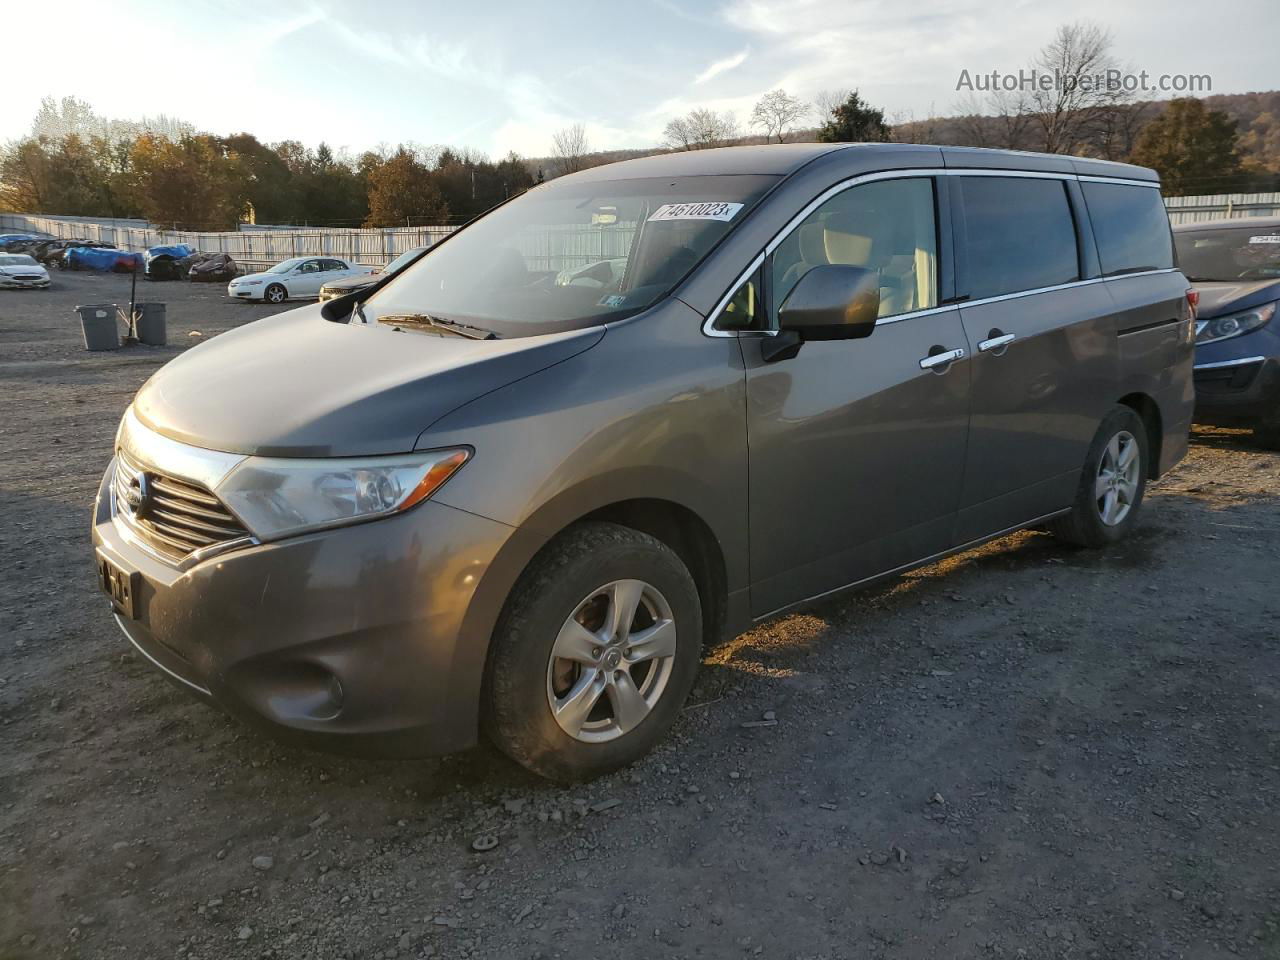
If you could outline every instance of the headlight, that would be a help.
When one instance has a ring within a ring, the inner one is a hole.
[[[375,519],[402,512],[427,499],[465,463],[471,451],[457,448],[399,456],[353,459],[333,459],[247,458],[218,485],[216,493],[260,540],[272,540],[312,530]]]
[[[1265,326],[1272,318],[1276,310],[1277,302],[1272,302],[1247,311],[1200,321],[1197,325],[1196,343],[1201,344],[1214,342],[1245,334]]]
[[[256,279],[254,280],[249,280],[233,281],[233,285],[244,286],[248,286],[261,285],[264,281],[260,279]]]

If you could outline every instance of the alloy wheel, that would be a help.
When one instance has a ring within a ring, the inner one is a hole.
[[[665,690],[672,673],[676,651],[676,627],[670,605],[658,589],[641,580],[617,580],[599,587],[583,600],[563,624],[553,646],[547,670],[547,699],[555,720],[564,732],[579,741],[597,743],[616,739],[634,729],[649,715]]]
[[[1130,432],[1122,430],[1112,437],[1103,452],[1095,481],[1095,499],[1100,518],[1107,526],[1115,526],[1123,522],[1132,509],[1139,487],[1141,464],[1141,451],[1136,438]]]

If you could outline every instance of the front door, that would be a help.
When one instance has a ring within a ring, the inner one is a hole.
[[[324,270],[322,259],[312,259],[303,262],[297,269],[291,278],[289,286],[291,295],[297,297],[307,297],[318,296],[320,287],[332,275]]]
[[[756,616],[922,559],[949,547],[960,493],[968,423],[969,348],[957,308],[938,306],[938,241],[933,180],[925,176],[857,184],[821,204],[775,247],[749,285],[763,289],[764,326],[776,329],[777,308],[802,274],[820,263],[850,264],[879,270],[881,285],[880,319],[872,336],[862,340],[808,342],[790,360],[766,361],[767,335],[741,336],[747,380],[752,606]],[[732,300],[727,314],[756,300],[746,291]]]

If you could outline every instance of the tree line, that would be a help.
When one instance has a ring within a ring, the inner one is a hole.
[[[247,218],[257,223],[346,226],[392,226],[465,221],[534,184],[536,176],[528,163],[512,153],[496,163],[473,151],[408,144],[348,156],[322,143],[314,149],[292,140],[267,145],[248,132],[224,136],[196,132],[189,124],[162,117],[133,124],[104,120],[83,102],[68,97],[59,103],[46,98],[28,136],[7,146],[0,155],[0,204],[14,211],[112,218],[141,218],[177,229],[228,230]]]

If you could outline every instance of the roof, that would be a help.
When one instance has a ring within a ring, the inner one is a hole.
[[[1187,232],[1204,229],[1241,228],[1253,228],[1269,230],[1274,229],[1280,229],[1280,217],[1244,217],[1222,218],[1178,224],[1173,227],[1175,232]],[[1171,212],[1185,212],[1194,208],[1177,207],[1171,208]]]
[[[788,143],[780,144],[737,146],[663,153],[603,165],[558,179],[582,182],[591,181],[709,175],[761,175],[788,176],[812,161],[837,152],[856,154],[863,163],[882,153],[887,162],[892,155],[896,161],[885,166],[903,167],[903,154],[920,154],[920,166],[937,166],[939,155],[946,167],[1026,170],[1157,181],[1157,175],[1150,169],[1130,164],[1060,155],[982,148],[894,143]]]

